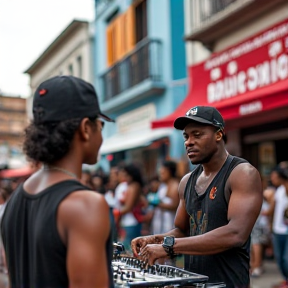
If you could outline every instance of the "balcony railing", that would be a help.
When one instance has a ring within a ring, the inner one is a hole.
[[[193,18],[192,29],[197,29],[206,24],[210,19],[210,18],[214,18],[217,17],[217,14],[225,14],[225,10],[229,10],[233,3],[237,2],[236,7],[237,5],[237,8],[245,3],[249,2],[249,0],[189,0],[191,1],[190,6],[192,10],[193,16],[194,14]]]
[[[201,0],[203,1],[199,1],[200,7],[200,18],[201,22],[204,21],[205,21],[221,11],[223,11],[224,10],[234,2],[239,1],[237,0]]]
[[[110,68],[102,77],[104,94],[104,102],[109,100],[128,89],[142,82],[147,79],[154,81],[161,81],[162,76],[161,70],[162,66],[161,57],[161,40],[144,39],[143,41],[139,42],[133,52]]]

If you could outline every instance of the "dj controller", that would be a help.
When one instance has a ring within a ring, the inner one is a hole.
[[[112,263],[113,276],[114,280],[115,288],[144,287],[148,288],[153,287],[193,287],[204,288],[211,287],[215,288],[226,287],[224,283],[214,284],[211,286],[207,285],[208,277],[204,275],[196,274],[174,266],[157,264],[150,265],[136,258],[126,255],[124,255],[119,252],[119,247],[115,250],[114,248],[114,255]]]

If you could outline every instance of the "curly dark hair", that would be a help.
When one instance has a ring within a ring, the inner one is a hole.
[[[76,131],[80,125],[81,119],[77,118],[78,119],[71,119],[59,122],[48,123],[42,124],[35,124],[33,121],[25,130],[25,138],[23,146],[23,150],[29,159],[39,162],[50,164],[54,162],[63,158],[68,152],[71,146],[72,140]]]

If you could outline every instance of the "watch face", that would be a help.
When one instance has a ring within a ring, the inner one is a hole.
[[[174,244],[174,237],[170,237],[168,236],[164,238],[164,244],[168,246],[173,246]]]

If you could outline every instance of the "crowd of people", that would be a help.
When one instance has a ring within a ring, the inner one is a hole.
[[[86,169],[82,169],[81,183],[104,195],[112,213],[112,222],[115,228],[113,238],[115,242],[122,242],[126,248],[126,252],[131,251],[130,243],[133,238],[143,235],[162,233],[171,229],[174,225],[174,220],[179,201],[178,191],[179,179],[177,172],[177,161],[167,160],[161,163],[155,175],[149,179],[145,179],[144,173],[139,164],[133,163],[126,164],[122,163],[110,169],[110,173],[106,173],[101,169],[95,171],[91,171]]]

